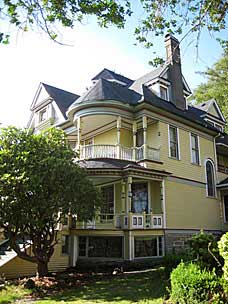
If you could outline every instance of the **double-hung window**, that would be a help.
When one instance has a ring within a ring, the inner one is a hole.
[[[198,136],[195,134],[191,133],[191,161],[194,165],[195,164],[199,165],[200,164],[199,149],[199,143]]]
[[[168,89],[166,87],[160,86],[160,97],[165,100],[168,100]]]
[[[101,188],[102,195],[103,199],[103,203],[101,207],[101,220],[112,220],[114,215],[114,185],[109,185],[111,186],[106,186]]]
[[[179,159],[179,149],[178,134],[178,130],[177,128],[173,126],[169,126],[169,156],[176,159]]]

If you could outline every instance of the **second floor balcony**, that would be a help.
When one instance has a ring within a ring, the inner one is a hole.
[[[80,147],[79,151],[79,155],[80,159],[90,159],[105,158],[118,159],[132,161],[139,161],[145,159],[156,161],[160,161],[160,149],[158,148],[154,148],[147,145],[143,145],[139,147],[133,147],[131,148],[120,145],[117,145],[100,144],[96,145],[85,145]]]

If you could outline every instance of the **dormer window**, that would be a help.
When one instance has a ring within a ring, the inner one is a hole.
[[[39,122],[42,122],[46,120],[47,118],[47,109],[46,108],[42,110],[39,112]]]
[[[163,86],[160,86],[160,97],[165,100],[168,100],[168,88]]]

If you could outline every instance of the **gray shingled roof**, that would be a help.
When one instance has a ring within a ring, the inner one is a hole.
[[[106,102],[109,100],[114,100],[133,105],[138,103],[137,102],[142,98],[142,95],[138,94],[138,93],[123,86],[117,83],[108,81],[104,79],[99,79],[94,86],[91,87],[88,91],[75,101],[70,108],[72,108],[76,105],[83,102],[90,101],[98,101],[98,100]]]
[[[46,84],[44,83],[42,83],[42,84],[50,96],[55,101],[65,118],[67,118],[66,116],[66,112],[68,108],[75,100],[79,98],[79,95],[63,90]]]
[[[88,169],[121,169],[125,168],[130,165],[135,167],[135,166],[140,169],[143,169],[143,167],[139,165],[135,162],[128,161],[124,160],[112,159],[98,159],[94,160],[87,160],[79,161],[78,163],[80,166],[81,167]]]
[[[157,78],[164,72],[167,67],[167,65],[163,65],[152,71],[135,80],[131,86],[130,85],[130,89],[134,90],[139,93],[141,94],[142,92],[142,85],[143,85],[152,80]]]
[[[201,104],[196,104],[195,107],[202,110],[206,112],[208,111],[211,105],[214,101],[214,99],[211,99],[205,102],[199,103]]]
[[[228,135],[226,135],[216,138],[216,144],[223,144],[228,146]]]
[[[226,186],[227,188],[228,182],[228,178],[226,178],[218,184],[217,187],[222,188],[224,186],[225,187]]]
[[[91,79],[94,80],[104,79],[109,80],[116,80],[124,83],[128,86],[130,86],[133,82],[134,81],[122,75],[116,73],[112,71],[105,68],[101,71],[101,72]]]

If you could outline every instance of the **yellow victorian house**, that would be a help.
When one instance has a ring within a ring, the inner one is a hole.
[[[183,247],[185,240],[202,229],[217,235],[228,229],[228,136],[222,132],[226,122],[215,100],[211,100],[196,106],[188,105],[186,99],[192,93],[182,73],[179,43],[173,36],[167,34],[165,41],[167,59],[165,64],[134,81],[107,69],[105,69],[93,78],[91,87],[81,96],[41,83],[35,96],[31,109],[31,115],[28,126],[37,132],[52,125],[62,129],[66,132],[70,144],[78,153],[77,163],[85,169],[95,185],[100,188],[103,195],[103,204],[92,221],[79,223],[76,216],[71,217],[67,224],[61,227],[61,240],[49,265],[50,270],[61,270],[71,266],[75,266],[81,261],[89,262],[108,261],[116,262],[158,258]],[[29,274],[35,271],[32,264],[23,261],[23,268],[18,257],[9,250],[12,258],[0,263],[0,271],[12,276],[19,272],[23,274]]]

